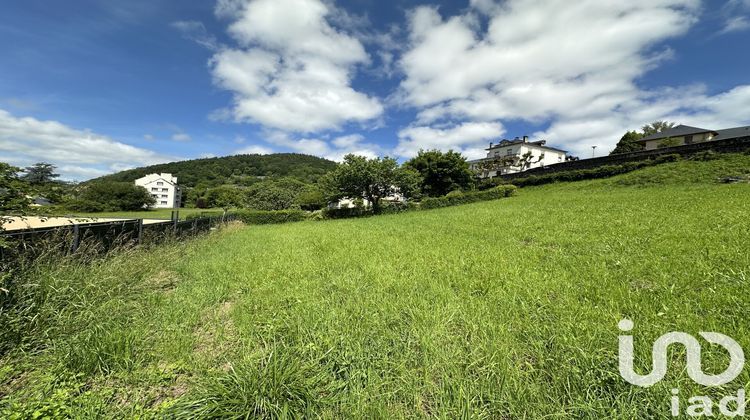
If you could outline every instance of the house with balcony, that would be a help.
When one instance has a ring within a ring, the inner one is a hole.
[[[156,202],[154,208],[179,208],[181,201],[181,190],[177,183],[177,178],[168,173],[160,173],[158,174],[150,174],[136,180],[134,184],[145,188],[154,198]]]
[[[563,162],[566,160],[567,151],[549,146],[545,140],[530,141],[527,135],[522,138],[516,138],[512,140],[505,139],[496,144],[490,142],[486,158],[469,161],[470,168],[481,178],[490,178],[500,175],[522,172],[531,169]]]
[[[653,150],[665,147],[673,147],[711,141],[716,141],[750,136],[750,126],[740,127],[718,130],[713,130],[702,128],[683,125],[679,125],[669,129],[645,137],[635,142],[642,144],[645,150]]]

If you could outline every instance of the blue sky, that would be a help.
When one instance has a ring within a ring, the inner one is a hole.
[[[126,168],[171,160],[245,153],[299,152],[337,159],[349,152],[409,158],[421,148],[455,149],[474,159],[488,142],[528,134],[587,158],[594,144],[604,151],[611,149],[623,132],[659,118],[714,129],[750,124],[750,1],[638,0],[624,2],[536,0],[397,1],[355,0],[227,0],[192,2],[165,0],[116,2],[97,0],[56,2],[28,0],[0,5],[0,159],[22,167],[40,160],[55,163],[66,178],[80,180]]]

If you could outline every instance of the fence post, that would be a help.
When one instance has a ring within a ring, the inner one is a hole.
[[[80,243],[80,228],[78,224],[74,224],[73,227],[73,236],[70,251],[71,253],[75,253],[79,247]]]
[[[137,243],[138,245],[142,245],[143,239],[143,228],[144,222],[143,224],[143,219],[138,219],[138,230]]]

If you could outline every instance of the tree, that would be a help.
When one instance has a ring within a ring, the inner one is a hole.
[[[470,188],[473,182],[473,175],[465,158],[459,153],[451,150],[445,153],[438,150],[420,150],[417,156],[406,162],[404,166],[412,169],[418,172],[422,176],[422,181],[420,186],[421,192],[425,195],[433,197],[442,196],[454,190],[464,190]]]
[[[210,207],[217,207],[222,208],[225,214],[226,214],[228,210],[232,208],[243,207],[245,203],[245,195],[243,190],[234,186],[225,185],[210,189],[206,193],[205,199],[208,203]]]
[[[11,214],[16,215],[25,213],[29,208],[31,203],[28,197],[30,190],[27,183],[21,180],[18,175],[21,169],[1,162],[0,163],[0,231],[4,220],[1,216]]]
[[[622,137],[610,154],[610,155],[622,153],[627,153],[642,150],[644,146],[636,141],[642,139],[644,135],[636,131],[627,131]]]
[[[282,178],[280,179],[268,179],[258,183],[254,184],[247,189],[247,206],[254,209],[261,210],[284,210],[298,207],[298,202],[299,196],[310,188],[310,185],[293,178]]]
[[[653,123],[647,124],[642,127],[642,132],[644,137],[654,134],[663,132],[675,126],[675,122],[661,121],[654,121]]]
[[[651,135],[663,132],[675,126],[675,123],[666,121],[659,120],[645,125],[641,128],[642,132],[632,131],[626,132],[617,144],[614,150],[610,154],[610,155],[622,153],[626,153],[643,150],[644,146],[636,141]]]
[[[25,174],[22,177],[22,179],[32,185],[43,185],[52,182],[61,175],[55,173],[56,167],[50,163],[40,162],[24,169]]]
[[[302,210],[311,211],[319,210],[327,205],[325,196],[321,190],[316,187],[311,187],[302,193],[297,197],[297,203]]]
[[[135,211],[144,209],[155,204],[155,200],[145,188],[140,186],[125,182],[96,182],[81,187],[77,198],[67,203],[65,206],[73,210],[88,212]]]
[[[400,167],[395,159],[387,157],[383,158],[368,159],[364,157],[350,154],[344,157],[344,161],[333,171],[324,177],[322,183],[327,186],[328,200],[337,200],[343,198],[349,198],[353,199],[364,198],[370,202],[374,213],[379,213],[381,209],[381,199],[399,193],[406,198],[414,197],[418,192],[421,181],[421,177],[418,172],[410,168]]]
[[[476,169],[481,178],[488,178],[493,171],[500,175],[505,170],[514,170],[518,172],[526,170],[533,164],[541,162],[544,158],[544,153],[542,153],[534,160],[533,152],[527,152],[520,156],[513,155],[507,156],[494,156],[483,160],[477,163]]]

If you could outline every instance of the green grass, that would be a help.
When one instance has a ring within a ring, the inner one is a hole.
[[[170,219],[173,209],[150,209],[152,210],[138,211],[108,212],[89,213],[73,212],[62,210],[53,212],[52,215],[59,216],[97,217],[100,218],[133,218],[162,219]],[[177,209],[181,219],[193,214],[220,214],[224,211],[220,209],[207,209],[185,208]]]
[[[450,208],[360,219],[230,228],[190,242],[128,252],[86,265],[70,260],[29,273],[22,306],[0,318],[6,339],[20,343],[0,361],[0,417],[39,413],[80,417],[277,417],[290,416],[410,418],[639,418],[668,417],[670,389],[677,386],[685,397],[698,394],[719,398],[750,382],[747,370],[734,382],[722,388],[700,388],[685,375],[683,351],[670,352],[670,371],[664,381],[647,390],[631,386],[619,377],[617,365],[617,322],[625,316],[634,320],[638,365],[645,372],[653,340],[667,331],[718,331],[734,337],[746,351],[750,348],[747,292],[750,281],[750,184],[716,184],[715,179],[732,171],[748,172],[750,156],[733,156],[717,161],[666,164],[610,179],[521,189],[517,197]],[[723,351],[704,344],[704,371],[721,372],[727,363]]]

